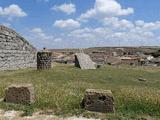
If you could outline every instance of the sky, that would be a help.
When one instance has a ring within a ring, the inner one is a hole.
[[[15,30],[37,48],[42,49],[43,47],[50,48],[85,48],[89,47],[110,46],[160,46],[160,0],[0,0],[0,24],[4,25]]]

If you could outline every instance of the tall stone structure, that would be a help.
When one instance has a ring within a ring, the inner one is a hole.
[[[37,68],[38,70],[51,69],[52,67],[52,52],[49,51],[44,49],[44,50],[38,52],[37,55]]]
[[[35,67],[36,67],[36,52],[37,54],[36,48],[35,48],[26,41],[26,40],[13,30],[1,25],[0,26],[0,70],[14,70],[22,68]]]

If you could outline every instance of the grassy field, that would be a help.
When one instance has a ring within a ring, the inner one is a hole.
[[[57,64],[52,70],[44,71],[37,71],[33,69],[20,70],[16,71],[8,71],[0,72],[0,98],[4,98],[4,91],[7,86],[13,83],[31,83],[34,85],[36,93],[36,100],[35,104],[31,105],[19,105],[7,104],[3,102],[0,102],[0,108],[8,109],[23,110],[28,114],[31,114],[32,112],[40,109],[45,111],[49,110],[53,110],[58,115],[68,116],[73,115],[98,118],[104,119],[115,120],[131,120],[137,119],[141,116],[151,116],[160,119],[160,68],[143,67],[139,67],[119,66],[121,67],[106,66],[96,70],[82,70],[71,65],[61,65]],[[116,114],[109,114],[91,113],[84,110],[80,105],[84,95],[84,91],[88,88],[112,90],[115,100]],[[140,76],[148,80],[144,82],[137,81]]]

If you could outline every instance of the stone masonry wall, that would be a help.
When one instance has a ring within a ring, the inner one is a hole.
[[[6,27],[0,25],[0,70],[13,70],[21,68],[36,67],[36,49],[31,45],[22,37],[13,30],[10,29]]]

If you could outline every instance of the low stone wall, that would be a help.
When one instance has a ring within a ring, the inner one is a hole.
[[[22,37],[14,31],[10,29],[0,25],[0,70],[13,70],[21,68],[36,67],[36,53],[37,53],[35,48],[31,45]]]

